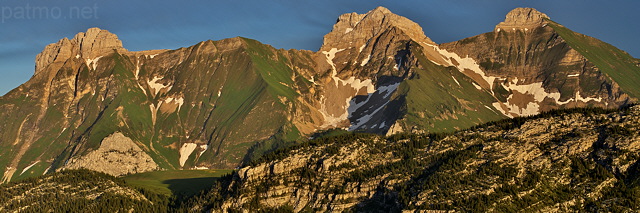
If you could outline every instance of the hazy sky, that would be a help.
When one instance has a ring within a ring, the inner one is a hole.
[[[352,12],[364,13],[378,6],[385,6],[395,13],[409,18],[422,26],[427,36],[437,43],[449,42],[491,31],[497,23],[503,20],[507,12],[516,7],[533,7],[547,14],[554,20],[575,31],[592,36],[612,44],[636,57],[640,57],[640,12],[640,0],[618,0],[614,1],[594,0],[418,0],[413,1],[351,0],[253,0],[249,1],[235,0],[204,1],[200,0],[171,1],[159,0],[147,1],[123,0],[0,0],[0,96],[27,81],[33,74],[35,57],[47,44],[56,42],[63,37],[70,37],[91,27],[106,29],[119,36],[125,48],[135,51],[153,49],[174,49],[193,45],[201,41],[241,36],[255,39],[278,48],[318,50],[323,36],[329,32],[340,14]]]

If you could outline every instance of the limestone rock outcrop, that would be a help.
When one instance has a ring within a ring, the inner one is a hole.
[[[97,28],[90,28],[85,32],[81,32],[75,35],[73,39],[64,38],[55,43],[47,45],[41,53],[36,56],[36,63],[35,74],[38,74],[48,66],[54,63],[62,63],[69,59],[77,59],[94,60],[99,57],[112,53],[114,50],[123,53],[128,51],[123,46],[121,42],[116,35],[108,31]]]
[[[83,168],[106,173],[111,175],[118,176],[143,172],[157,170],[158,166],[151,157],[140,148],[132,139],[125,136],[121,133],[117,132],[103,139],[99,148],[83,156],[76,158],[71,158],[63,168],[66,169],[78,169]]]
[[[618,198],[609,193],[619,191],[624,182],[631,179],[635,180],[640,158],[637,154],[640,149],[640,105],[617,111],[575,111],[517,121],[505,121],[495,125],[488,125],[447,135],[416,135],[396,138],[367,135],[359,137],[349,136],[329,138],[270,156],[271,160],[240,169],[229,184],[211,192],[215,197],[228,192],[224,199],[197,204],[195,208],[214,206],[211,212],[226,212],[234,210],[249,212],[272,208],[290,207],[294,212],[305,212],[311,210],[318,212],[340,212],[344,211],[367,212],[374,210],[384,212],[428,212],[432,211],[489,212],[501,209],[540,209],[546,212],[564,212],[574,209],[591,208],[579,205],[590,200],[605,206],[619,205],[624,208],[638,208],[622,203],[615,203]],[[559,190],[571,191],[570,196],[555,196]],[[478,200],[487,205],[467,205]]]
[[[426,42],[436,44],[424,34],[422,27],[405,17],[393,13],[386,8],[382,7],[378,7],[365,14],[350,13],[339,16],[337,23],[333,26],[333,30],[329,34],[325,35],[323,45],[320,51],[328,51],[332,48],[337,48],[339,49],[351,47],[359,47],[364,44],[370,39],[378,36],[388,30],[398,30],[403,32],[395,32],[398,34],[405,34],[415,41]]]
[[[495,28],[495,31],[504,30],[511,31],[517,29],[526,29],[528,30],[544,25],[550,17],[545,14],[540,12],[535,9],[531,8],[516,8],[508,13],[504,22],[499,23]]]

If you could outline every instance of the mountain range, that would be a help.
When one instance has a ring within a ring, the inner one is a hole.
[[[437,44],[427,37],[419,25],[382,7],[378,7],[365,14],[349,13],[340,16],[318,51],[278,49],[251,39],[238,37],[215,41],[204,41],[192,46],[173,50],[127,51],[117,36],[105,30],[94,28],[49,45],[36,57],[35,72],[31,79],[0,98],[0,144],[0,171],[4,182],[70,169],[85,168],[117,176],[156,170],[237,168],[254,162],[266,153],[303,143],[309,139],[346,130],[383,135],[453,132],[488,122],[509,118],[535,115],[552,110],[580,107],[597,107],[615,109],[636,102],[640,95],[640,60],[607,43],[572,31],[533,8],[517,8],[507,14],[504,22],[497,24],[493,31],[451,43]]]

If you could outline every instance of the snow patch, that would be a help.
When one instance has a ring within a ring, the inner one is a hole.
[[[152,124],[155,125],[156,121],[157,112],[159,108],[161,103],[159,103],[158,106],[154,106],[156,105],[154,104],[149,105],[151,113],[152,119]]]
[[[198,146],[203,150],[199,152],[199,156],[203,156],[201,155],[208,149],[208,145],[205,144],[203,145]]]
[[[353,28],[348,28],[345,30],[345,34],[350,32],[353,31]]]
[[[138,79],[139,77],[140,65],[138,60],[136,63],[136,65],[135,78]]]
[[[448,50],[441,49],[436,45],[426,43],[422,43],[433,48],[443,56],[444,61],[448,63],[447,65],[456,67],[461,73],[466,70],[470,70],[475,73],[481,76],[483,80],[487,83],[489,87],[488,89],[493,93],[493,84],[497,77],[493,77],[487,76],[474,59],[467,56],[467,57],[463,58],[455,53],[447,51]],[[452,59],[456,61],[459,65],[455,65],[452,61]]]
[[[393,84],[385,86],[380,86],[377,91],[379,94],[385,93],[384,98],[388,98],[392,93],[396,91],[396,90],[400,84],[401,83],[397,83]]]
[[[180,152],[180,156],[179,161],[181,167],[183,166],[197,146],[197,144],[193,143],[184,143],[180,149],[179,154]]]
[[[486,105],[484,105],[484,107],[494,112],[495,112],[492,108]]]
[[[541,102],[547,97],[549,97],[557,101],[560,99],[560,94],[559,92],[551,93],[547,93],[544,88],[541,82],[529,84],[521,85],[517,85],[517,84],[512,82],[506,85],[504,84],[501,85],[504,87],[508,90],[512,90],[517,91],[523,94],[530,94],[534,96],[535,101],[540,102]],[[514,82],[518,82],[518,78],[515,78]]]
[[[167,86],[161,83],[159,83],[157,82],[163,78],[159,77],[155,76],[152,80],[148,81],[148,85],[155,91],[153,91],[156,96],[160,91],[161,89],[168,88],[167,90],[170,90],[172,86]]]
[[[491,104],[493,105],[492,106],[497,109],[504,115],[510,118],[513,118],[513,115],[510,114],[509,111],[505,111],[502,107],[503,105],[504,104],[499,102],[495,102]]]
[[[89,67],[91,66],[93,68],[94,71],[96,69],[98,60],[102,58],[104,56],[102,56],[92,59],[88,59],[84,60],[86,61],[86,66]],[[90,65],[94,65],[92,66]]]
[[[352,99],[349,104],[348,113],[350,116],[354,114],[357,110],[361,108],[370,101],[371,97],[375,94],[383,95],[383,98],[388,100],[386,102],[376,109],[369,113],[361,117],[354,122],[353,122],[348,131],[352,131],[364,126],[363,125],[369,121],[373,115],[377,114],[380,110],[384,109],[390,101],[388,98],[392,93],[396,91],[400,84],[399,82],[393,84],[384,86],[380,86],[374,93],[370,93],[365,101],[359,103],[355,103],[355,99]],[[379,129],[380,128],[384,128],[384,125],[380,125]],[[372,126],[371,128],[376,128]]]
[[[460,84],[454,76],[452,76],[453,80],[455,81],[458,86],[462,86]]]
[[[363,116],[360,118],[356,120],[355,124],[353,124],[349,127],[349,131],[352,131],[357,129],[361,126],[368,122],[371,118],[371,117],[377,113],[381,110],[385,108],[389,102],[388,100],[387,102],[376,109],[372,112],[368,114]]]
[[[546,92],[541,82],[522,85],[517,85],[518,79],[516,78],[510,82],[502,85],[505,89],[510,90],[512,93],[507,99],[505,103],[494,102],[493,106],[507,116],[512,117],[512,115],[525,116],[534,115],[539,113],[540,104],[547,98],[553,99],[558,105],[564,105],[574,101],[578,101],[587,102],[591,101],[602,102],[602,97],[595,98],[587,97],[582,97],[578,91],[575,95],[575,97],[565,101],[560,101],[561,94],[558,92],[552,92],[550,93]],[[534,100],[530,102],[524,107],[520,107],[515,104],[511,104],[513,97],[513,92],[516,92],[527,95],[532,95]],[[502,106],[506,106],[507,110],[503,109]]]
[[[332,78],[333,78],[335,82],[335,86],[338,87],[338,80],[336,80],[337,76],[336,78],[337,73],[333,59],[335,58],[335,54],[339,52],[345,50],[343,49],[332,48],[330,51],[324,51],[321,53],[325,54],[327,63],[328,63],[331,65],[332,69]]]
[[[479,90],[482,90],[483,88],[474,82],[472,82],[472,85]]]
[[[571,74],[566,77],[577,77],[581,74]]]
[[[366,46],[366,44],[363,44],[359,49],[359,53],[363,51]]]
[[[367,64],[371,58],[371,55],[368,55],[368,57],[362,60],[364,61],[361,62],[361,66],[363,66]]]
[[[80,55],[78,54],[74,57],[77,59],[81,58],[80,57]]]
[[[50,166],[48,167],[44,170],[44,171],[42,175],[45,175],[51,168],[51,166]]]
[[[563,105],[574,101],[580,101],[586,103],[590,102],[591,101],[602,102],[602,97],[595,98],[587,97],[583,97],[581,96],[579,91],[577,91],[574,97],[575,98],[570,98],[569,100],[562,102],[557,101],[559,102],[557,103]]]
[[[21,175],[28,170],[34,166],[41,161],[37,161],[28,166],[24,168],[20,174]]]
[[[516,85],[519,81],[516,77],[506,84],[501,85],[506,89],[512,91],[507,100],[504,104],[508,110],[505,111],[500,104],[496,103],[492,104],[499,110],[504,114],[510,117],[514,114],[520,116],[526,116],[535,115],[539,113],[539,109],[540,107],[539,103],[543,102],[545,98],[550,98],[557,102],[559,101],[561,93],[557,92],[547,93],[541,82],[533,83],[532,84]],[[532,95],[534,100],[530,102],[524,107],[520,107],[515,104],[511,104],[513,97],[513,91],[526,95]]]
[[[402,62],[402,58],[401,57],[398,63],[395,64],[397,65],[394,65],[393,69],[395,70],[399,70],[401,62]]]
[[[370,79],[364,80],[357,79],[353,76],[346,80],[340,79],[337,75],[337,71],[335,65],[333,61],[336,53],[345,50],[343,49],[332,48],[330,51],[324,51],[321,53],[325,54],[327,62],[331,65],[332,69],[332,75],[331,77],[333,80],[337,89],[340,86],[348,86],[352,87],[355,91],[359,91],[363,88],[367,88],[366,89],[369,94],[376,92],[375,87]],[[340,122],[346,120],[350,114],[349,110],[351,102],[353,98],[354,95],[345,99],[345,104],[343,108],[345,109],[344,113],[339,116],[333,116],[327,112],[325,104],[321,105],[320,113],[324,116],[325,123],[322,127],[336,126]],[[322,96],[321,97],[322,102],[325,103],[326,97]]]
[[[152,55],[147,55],[148,57],[152,59],[159,54],[154,54]]]
[[[347,98],[345,102],[346,102],[344,106],[346,106],[347,110],[342,114],[338,116],[334,116],[329,113],[328,112],[326,108],[326,104],[321,104],[321,108],[319,111],[323,116],[325,122],[322,126],[322,128],[331,127],[336,127],[340,122],[345,120],[349,118],[348,117],[350,113],[348,110],[350,103],[350,99],[352,98]],[[323,103],[325,103],[326,99],[324,95],[321,95],[321,99]]]
[[[586,102],[584,103],[591,101],[601,102],[602,100],[602,98],[600,97],[596,98],[584,97],[584,98],[580,96],[580,92],[578,91],[577,90],[576,96],[576,100]]]
[[[179,111],[181,107],[184,103],[184,99],[182,97],[176,98],[175,99],[171,97],[168,98],[162,102],[167,103],[175,102],[173,103],[178,104],[178,111]]]

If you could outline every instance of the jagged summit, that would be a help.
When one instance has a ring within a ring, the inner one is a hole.
[[[121,52],[126,52],[127,50],[123,47],[122,43],[114,33],[98,28],[90,28],[85,32],[81,32],[75,35],[73,39],[64,38],[55,43],[47,45],[41,53],[36,56],[36,64],[35,75],[51,64],[58,62],[63,62],[72,57],[81,58],[89,60],[108,54],[114,50]]]
[[[408,36],[413,40],[421,42],[433,43],[424,33],[422,28],[416,23],[402,16],[396,15],[386,8],[382,7],[378,7],[364,14],[350,13],[340,15],[330,34],[325,35],[323,45],[320,51],[326,51],[332,48],[345,48],[363,45],[371,38],[379,36],[388,31],[395,29],[397,34],[404,34]]]
[[[542,13],[533,8],[515,8],[506,15],[505,21],[500,23],[495,27],[495,31],[504,30],[512,30],[523,29],[527,30],[541,26],[546,22],[546,19],[550,19],[546,14]]]
[[[97,28],[89,28],[86,33],[80,32],[73,38],[72,43],[78,44],[80,48],[80,52],[81,56],[87,58],[91,58],[98,57],[106,53],[110,52],[114,49],[120,50],[124,50],[122,43],[116,35],[106,30],[101,29]]]

